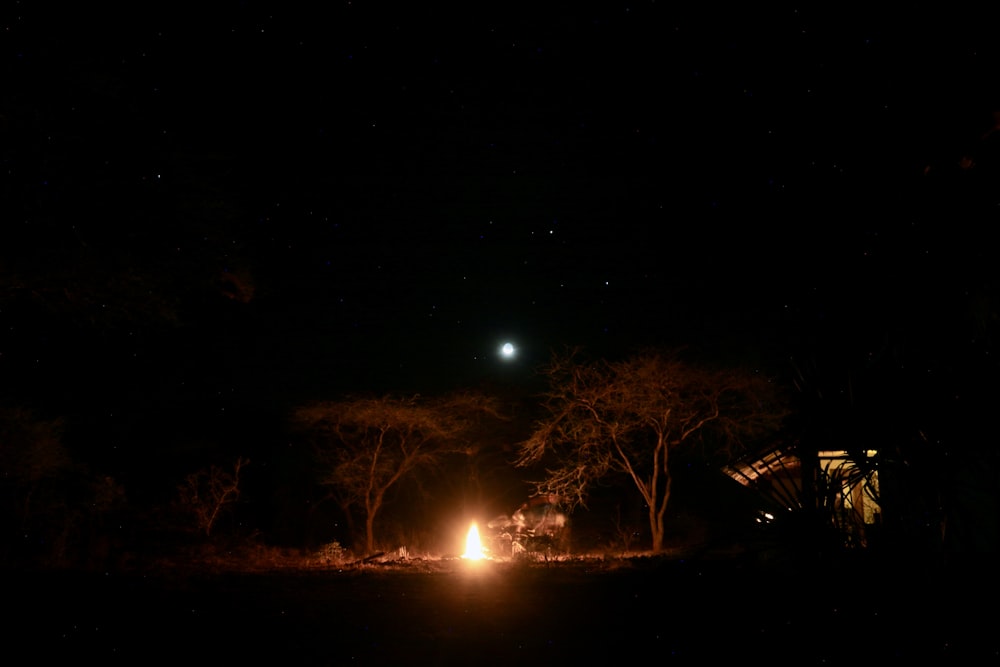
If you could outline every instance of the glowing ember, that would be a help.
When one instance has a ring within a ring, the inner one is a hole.
[[[481,541],[476,523],[473,521],[468,533],[466,543],[466,550],[462,557],[466,559],[477,560],[484,558]]]

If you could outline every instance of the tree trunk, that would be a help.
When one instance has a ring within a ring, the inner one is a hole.
[[[652,539],[652,553],[657,554],[661,553],[664,549],[665,535],[665,512],[671,495],[672,477],[668,472],[664,474],[665,482],[662,492],[662,496],[658,497],[654,492],[652,500],[649,504],[649,516]]]
[[[366,525],[366,554],[369,555],[374,553],[374,512],[369,512],[366,517],[365,521]]]
[[[369,556],[375,552],[374,542],[374,523],[376,515],[381,505],[382,499],[379,497],[366,503],[365,530],[366,528],[366,552]]]
[[[662,517],[652,503],[649,508],[649,517],[652,539],[652,553],[657,554],[662,553],[664,540],[664,529]]]

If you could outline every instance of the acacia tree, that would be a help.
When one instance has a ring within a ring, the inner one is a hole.
[[[785,414],[773,385],[758,375],[685,363],[677,352],[648,351],[622,361],[580,361],[578,350],[555,356],[543,371],[549,381],[549,390],[543,395],[547,416],[539,421],[530,437],[520,445],[516,464],[521,467],[545,466],[546,476],[535,484],[537,492],[559,495],[570,509],[586,505],[588,491],[595,482],[618,473],[630,480],[647,505],[653,552],[663,551],[666,511],[672,492],[671,456],[675,451],[698,443],[706,447],[705,452],[730,454],[779,426]]]
[[[87,562],[93,557],[98,545],[107,543],[104,522],[111,512],[124,507],[126,500],[124,490],[113,478],[97,474],[83,464],[76,461],[63,443],[64,419],[43,419],[27,408],[0,406],[0,561],[43,563],[62,566]]]
[[[314,435],[321,483],[332,487],[341,506],[348,513],[357,508],[364,517],[366,554],[375,550],[375,520],[386,501],[387,493],[403,480],[421,469],[439,465],[447,456],[454,454],[469,455],[475,450],[468,437],[483,418],[500,417],[492,398],[480,395],[461,393],[435,398],[410,397],[400,398],[389,396],[314,403],[297,408],[293,417],[298,426]]]
[[[213,528],[223,511],[237,501],[240,495],[240,471],[251,462],[240,456],[234,464],[232,474],[215,465],[188,475],[177,490],[180,504],[191,514],[199,531],[203,531],[206,537],[211,537]]]

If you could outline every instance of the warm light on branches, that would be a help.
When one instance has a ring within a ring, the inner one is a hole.
[[[316,403],[298,408],[294,420],[315,439],[317,461],[323,483],[335,489],[347,510],[356,509],[363,515],[365,523],[365,548],[370,554],[375,548],[375,517],[384,506],[389,490],[420,469],[437,466],[448,456],[466,456],[472,450],[468,436],[483,418],[495,418],[498,414],[492,399],[480,395],[461,393],[438,398],[410,397],[385,397]]]
[[[745,442],[777,428],[786,413],[776,402],[764,399],[775,392],[762,378],[730,370],[714,370],[688,364],[675,355],[651,352],[618,362],[600,361],[584,363],[573,354],[555,358],[547,370],[550,387],[544,403],[549,415],[538,423],[535,432],[521,445],[517,464],[522,467],[544,467],[545,477],[535,483],[538,493],[555,493],[572,505],[585,505],[588,491],[597,481],[615,473],[631,481],[648,508],[654,552],[663,548],[664,519],[672,484],[670,457],[676,450],[699,444],[712,453],[741,448]]]

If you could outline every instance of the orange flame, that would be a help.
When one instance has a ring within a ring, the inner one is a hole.
[[[475,560],[479,560],[484,558],[481,541],[476,523],[473,522],[469,530],[466,541],[466,550],[462,557],[466,559]]]

